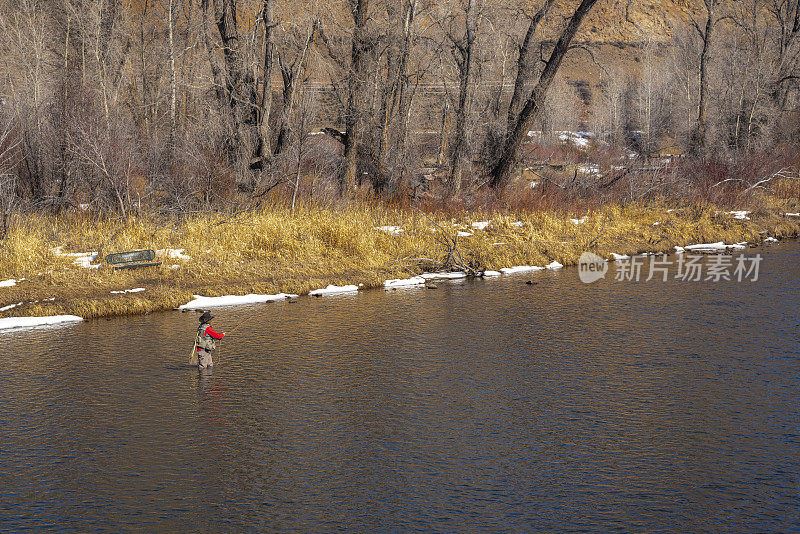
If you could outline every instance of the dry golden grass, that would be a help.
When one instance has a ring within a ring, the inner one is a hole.
[[[198,294],[209,296],[252,293],[302,293],[331,284],[363,283],[367,287],[379,287],[385,279],[411,277],[430,264],[418,258],[442,258],[443,251],[436,234],[444,231],[453,236],[460,230],[473,234],[456,240],[464,258],[491,269],[519,265],[545,265],[554,260],[569,266],[596,240],[593,250],[601,255],[669,251],[676,245],[721,241],[728,243],[744,241],[757,242],[765,236],[797,236],[800,219],[784,217],[783,212],[798,212],[797,204],[766,195],[751,202],[751,220],[737,220],[713,206],[670,206],[664,202],[607,206],[588,213],[576,213],[570,216],[543,211],[494,215],[486,230],[474,230],[470,223],[490,219],[483,213],[463,213],[458,219],[373,206],[337,209],[309,205],[300,207],[293,216],[284,208],[271,208],[233,218],[212,213],[168,222],[145,218],[97,220],[78,213],[57,217],[17,215],[0,257],[0,280],[26,278],[14,287],[0,287],[0,307],[23,302],[0,316],[75,314],[86,318],[143,313],[174,308]],[[163,258],[161,267],[115,271],[106,266],[89,270],[75,265],[73,259],[52,252],[58,246],[64,252],[99,251],[103,254],[143,248],[184,250],[191,260]],[[380,226],[399,226],[405,230],[397,236],[374,229]],[[111,291],[145,287],[144,292],[112,295]],[[570,221],[570,217],[587,219],[578,225]]]

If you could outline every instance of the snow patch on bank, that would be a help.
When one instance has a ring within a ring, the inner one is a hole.
[[[382,226],[378,227],[373,228],[391,235],[398,235],[401,233],[405,232],[405,230],[398,226]]]
[[[587,222],[588,218],[588,216],[585,216],[580,219],[569,219],[571,223],[578,225]]]
[[[629,255],[613,253],[610,253],[611,256],[613,260],[623,260],[628,259],[631,257]]]
[[[25,278],[22,278],[18,280],[14,279],[11,279],[3,281],[0,281],[0,287],[11,287],[16,285],[16,284],[25,280]]]
[[[564,144],[572,144],[578,148],[584,149],[588,148],[590,141],[588,132],[577,132],[565,131],[558,134],[558,139]]]
[[[52,248],[50,250],[54,255],[73,258],[73,262],[77,267],[92,269],[98,269],[102,266],[99,264],[95,265],[91,264],[96,261],[99,255],[99,252],[69,253],[62,253],[63,246]]]
[[[386,280],[383,285],[386,288],[392,288],[411,287],[415,286],[424,285],[427,280],[421,276],[416,276],[408,279],[396,279]]]
[[[467,273],[462,271],[457,271],[455,272],[447,272],[425,273],[422,274],[421,277],[426,280],[439,279],[461,279],[467,277]]]
[[[479,222],[474,222],[470,225],[477,230],[484,230],[489,226],[490,222],[491,221],[483,221]]]
[[[179,309],[202,309],[210,307],[243,305],[278,301],[290,298],[297,298],[299,295],[280,293],[275,295],[252,294],[242,295],[230,295],[218,297],[207,297],[195,295],[193,300],[179,307]]]
[[[59,316],[35,317],[16,317],[0,319],[0,330],[6,330],[47,326],[65,323],[82,322],[84,318],[72,315],[57,315]]]
[[[185,249],[160,249],[156,251],[158,255],[162,256],[169,259],[176,259],[186,261],[191,259],[191,257],[185,254]]]
[[[500,269],[501,273],[507,275],[526,272],[530,272],[544,270],[544,267],[534,266],[513,266],[515,267],[502,268]]]
[[[563,265],[557,261],[552,262],[546,266],[547,269],[552,270],[557,270],[563,268]]]
[[[337,294],[349,293],[358,292],[358,286],[354,285],[337,286],[333,285],[329,285],[325,288],[319,289],[309,292],[309,296],[317,296]]]
[[[140,292],[145,291],[145,288],[136,288],[123,290],[115,291],[110,291],[110,293],[115,294],[119,294],[136,293]]]
[[[695,252],[723,252],[729,249],[739,250],[747,248],[747,242],[743,242],[727,245],[721,241],[719,242],[713,243],[689,245],[683,248],[688,251]]]
[[[751,219],[747,216],[751,211],[739,210],[738,211],[716,212],[717,214],[721,213],[725,214],[732,215],[734,219],[743,220],[749,220]]]

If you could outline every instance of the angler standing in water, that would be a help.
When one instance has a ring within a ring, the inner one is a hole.
[[[214,317],[210,312],[206,311],[199,318],[200,324],[198,328],[195,344],[198,363],[198,368],[202,370],[213,366],[213,362],[211,354],[216,347],[215,340],[221,340],[225,335],[225,333],[216,333],[209,323]]]

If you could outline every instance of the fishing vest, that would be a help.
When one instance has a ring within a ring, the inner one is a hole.
[[[196,342],[196,346],[206,351],[212,351],[216,348],[216,344],[214,338],[206,334],[206,329],[210,326],[207,324],[201,324],[198,328]]]

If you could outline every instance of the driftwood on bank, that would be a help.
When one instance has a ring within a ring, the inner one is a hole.
[[[466,274],[468,278],[476,278],[483,277],[486,268],[473,259],[466,260],[458,246],[458,237],[457,233],[454,235],[447,231],[439,224],[422,211],[420,211],[436,228],[437,231],[435,237],[443,252],[442,259],[436,260],[426,259],[437,265],[438,270],[449,271],[462,271]]]

